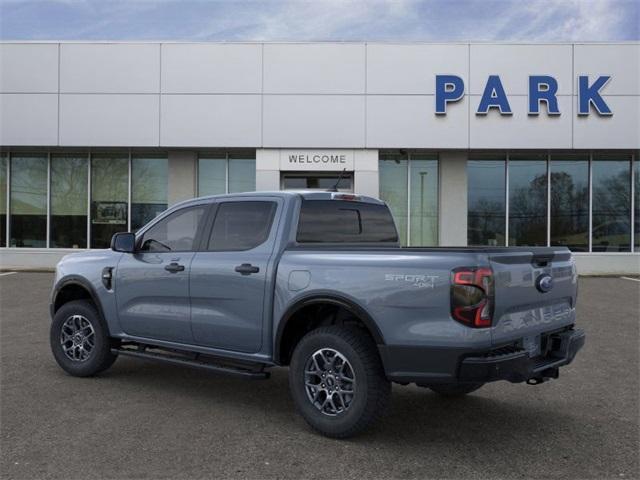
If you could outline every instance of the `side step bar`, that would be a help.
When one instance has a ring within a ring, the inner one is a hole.
[[[148,352],[146,346],[138,345],[136,349],[120,347],[121,348],[112,348],[111,352],[115,354],[129,356],[149,360],[159,361],[176,365],[193,367],[212,371],[216,373],[250,379],[268,379],[271,373],[264,371],[264,364],[236,364],[226,361],[226,364],[218,364],[201,360],[201,355],[196,353],[191,357],[186,356],[153,352]]]

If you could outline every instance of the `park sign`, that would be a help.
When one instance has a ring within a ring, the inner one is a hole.
[[[528,98],[528,114],[532,116],[540,115],[540,105],[545,103],[547,115],[554,116],[561,115],[557,98],[558,82],[554,77],[547,75],[530,75],[529,79]],[[610,116],[614,114],[600,94],[606,84],[611,80],[611,76],[602,75],[591,81],[588,75],[578,75],[577,116],[589,116],[592,106],[600,116]],[[487,115],[493,108],[503,115],[512,115],[510,104],[499,75],[489,75],[475,113],[479,116]],[[464,81],[461,77],[454,75],[436,75],[436,87],[435,98],[436,106],[435,115],[447,115],[447,105],[461,100],[465,90]]]

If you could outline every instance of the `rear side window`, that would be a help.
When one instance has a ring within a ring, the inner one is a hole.
[[[298,226],[297,241],[301,243],[358,243],[381,242],[397,242],[398,238],[393,219],[387,207],[383,205],[337,200],[304,200],[302,204]]]
[[[243,202],[226,202],[219,205],[207,247],[208,251],[235,251],[248,250],[258,246],[267,240],[276,210],[276,203],[263,201],[247,201]]]

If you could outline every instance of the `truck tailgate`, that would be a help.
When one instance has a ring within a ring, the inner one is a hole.
[[[575,322],[575,305],[577,293],[577,275],[574,262],[569,250],[565,248],[543,248],[521,249],[488,254],[494,274],[495,290],[495,305],[492,333],[492,343],[496,346],[517,342],[533,356],[539,355],[542,334],[558,330]]]

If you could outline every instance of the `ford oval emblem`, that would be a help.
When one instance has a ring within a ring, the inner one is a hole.
[[[536,282],[536,286],[539,291],[543,293],[549,292],[553,289],[554,283],[553,278],[548,274],[542,274],[537,278]]]

